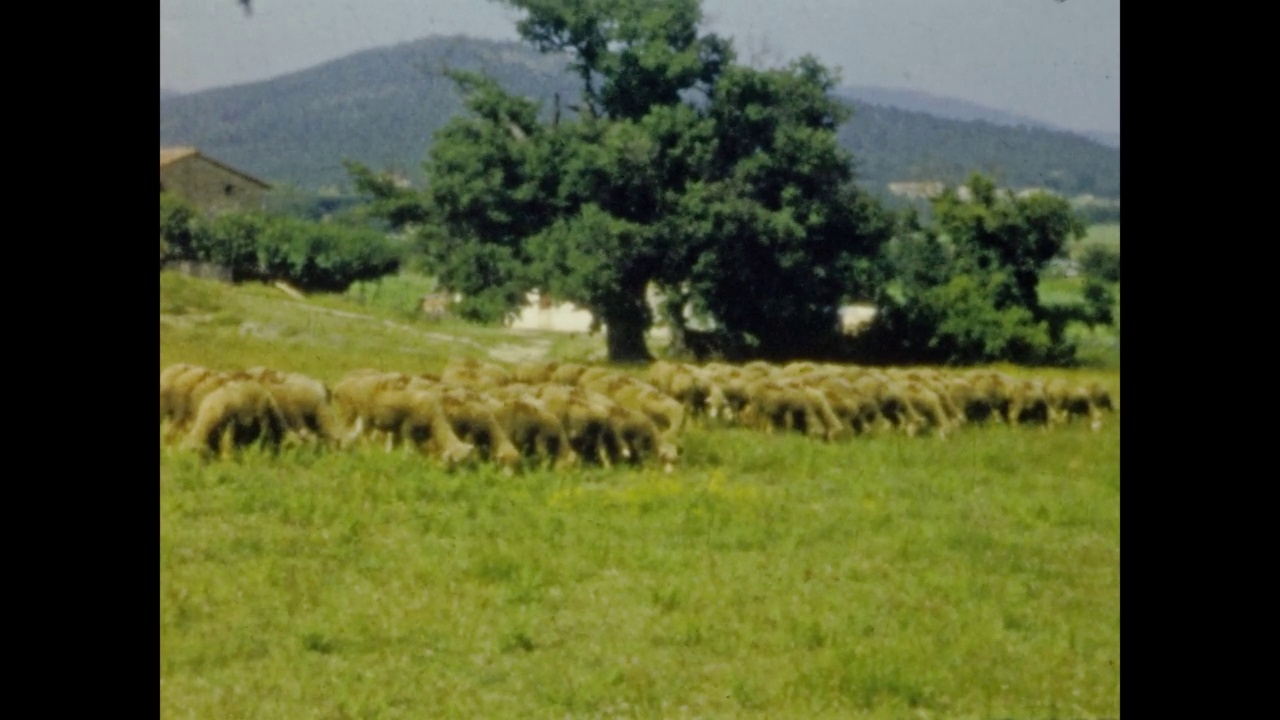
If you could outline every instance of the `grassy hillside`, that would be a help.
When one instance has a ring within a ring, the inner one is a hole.
[[[441,71],[446,67],[487,71],[508,90],[543,101],[545,116],[550,117],[556,92],[567,107],[578,95],[578,81],[564,72],[564,58],[539,54],[523,44],[456,37],[434,37],[357,54],[269,81],[160,99],[160,144],[193,144],[222,160],[273,182],[287,182],[308,190],[349,185],[341,160],[348,157],[378,168],[395,168],[420,185],[425,179],[421,168],[433,132],[463,110],[462,101]],[[841,130],[840,141],[858,157],[860,177],[872,189],[883,192],[885,183],[896,180],[940,180],[958,184],[976,169],[995,174],[1002,183],[1015,187],[1046,186],[1073,195],[1086,192],[1115,199],[1119,194],[1119,151],[1071,133],[956,120],[864,102],[857,88],[839,93],[856,107],[855,118]]]
[[[371,450],[317,453],[298,450],[206,464],[165,446],[160,449],[160,697],[162,718],[872,717],[1119,717],[1120,421],[1112,416],[1098,433],[1087,429],[965,428],[946,440],[883,435],[828,446],[807,439],[724,429],[688,431],[681,467],[669,475],[647,470],[532,472],[508,478],[488,468],[444,472],[417,457]],[[587,358],[603,350],[599,337],[570,337],[408,320],[402,313],[411,282],[299,302],[265,286],[234,287],[161,273],[161,367],[180,360],[225,368],[264,363],[333,381],[357,366],[432,372],[455,356]],[[1006,371],[1101,380],[1119,395],[1118,371]]]

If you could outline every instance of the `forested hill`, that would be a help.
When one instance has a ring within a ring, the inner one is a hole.
[[[953,98],[941,97],[920,91],[872,86],[846,86],[840,94],[862,104],[878,105],[923,113],[946,119],[970,121],[979,120],[998,125],[1014,127],[1020,125],[1049,130],[1064,130],[1052,125],[1013,113],[987,107],[967,101]],[[1077,133],[1111,148],[1120,148],[1120,133],[1094,131]]]
[[[564,71],[565,58],[541,54],[521,44],[456,37],[435,37],[360,53],[268,81],[174,96],[161,91],[160,145],[194,145],[213,156],[270,181],[290,183],[309,190],[349,185],[341,160],[348,157],[379,169],[397,169],[416,183],[423,183],[422,163],[433,132],[463,110],[461,98],[441,69],[448,67],[488,72],[510,91],[543,100],[545,115],[553,113],[553,96],[559,92],[565,117],[578,95],[578,79]],[[889,181],[934,180],[956,183],[976,169],[993,174],[1001,184],[1014,187],[1044,186],[1067,193],[1119,198],[1119,151],[1075,134],[1039,128],[1012,127],[981,121],[960,121],[861,101],[858,88],[839,93],[855,105],[855,118],[841,130],[841,141],[856,154],[860,180],[880,192]]]

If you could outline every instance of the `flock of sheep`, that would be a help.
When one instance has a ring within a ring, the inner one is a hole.
[[[1065,381],[1015,378],[999,372],[864,367],[800,362],[783,365],[764,363],[696,365],[659,361],[650,366],[646,382],[615,370],[572,363],[536,362],[509,367],[471,359],[452,360],[439,375],[357,370],[331,386],[305,375],[259,367],[229,373],[184,363],[160,371],[161,437],[206,455],[224,454],[240,446],[259,443],[275,448],[288,441],[322,444],[335,449],[362,443],[412,447],[450,466],[481,459],[512,470],[526,462],[568,468],[580,464],[612,465],[655,463],[670,471],[679,458],[680,434],[689,425],[746,427],[766,432],[798,432],[830,443],[873,432],[933,433],[943,438],[963,423],[1038,424],[1049,427],[1083,418],[1097,431],[1106,412],[1115,410],[1110,394],[1101,384],[1074,385]]]

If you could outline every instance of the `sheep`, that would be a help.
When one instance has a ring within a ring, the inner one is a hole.
[[[1042,381],[1024,379],[1015,381],[1008,386],[1009,403],[1005,418],[1009,425],[1022,424],[1040,424],[1048,427],[1053,419],[1051,408]]]
[[[191,373],[204,372],[211,372],[206,368],[186,363],[180,363],[164,368],[160,373],[160,388],[159,392],[160,420],[162,425],[169,420],[166,436],[166,441],[174,439],[178,432],[176,420],[180,414],[186,415],[185,404],[186,400],[185,396],[189,389],[184,385],[180,385],[179,379]]]
[[[643,412],[615,404],[609,411],[609,424],[621,443],[629,452],[629,461],[636,466],[652,458],[660,462],[666,472],[671,472],[679,456],[678,447],[669,440],[664,438],[651,418]]]
[[[525,458],[554,462],[556,469],[563,470],[577,466],[581,460],[572,447],[562,424],[557,416],[525,386],[518,387],[507,386],[496,391],[492,394],[499,402],[495,410],[495,414],[511,441]]]
[[[571,446],[583,462],[598,463],[608,468],[621,459],[629,459],[630,451],[623,445],[610,421],[610,407],[616,404],[611,401],[581,388],[555,384],[546,384],[536,387],[536,395],[560,421]]]
[[[378,430],[367,426],[367,420],[375,411],[375,397],[381,392],[394,389],[403,390],[410,382],[409,376],[399,373],[385,373],[381,371],[361,369],[346,374],[332,389],[333,406],[340,424],[347,429],[341,440],[341,446],[348,446],[360,438]],[[392,444],[395,439],[388,439]]]
[[[408,388],[407,376],[387,378],[388,382],[380,388],[375,385],[357,410],[359,420],[367,430],[381,432],[387,435],[385,449],[390,452],[398,443],[413,447],[426,454],[435,454],[447,467],[464,462],[472,457],[476,448],[458,437],[443,410],[440,394]]]
[[[188,449],[195,450],[206,456],[228,452],[231,447],[241,447],[260,441],[273,450],[278,450],[285,431],[285,421],[270,392],[260,383],[251,379],[235,379],[221,384],[203,397],[184,445]]]
[[[796,383],[763,378],[747,383],[747,389],[750,399],[742,414],[742,420],[746,424],[768,432],[778,429],[801,432],[813,437],[833,442],[845,435],[844,428],[821,391],[812,390]]]
[[[909,436],[913,436],[930,427],[937,429],[939,438],[945,438],[952,425],[945,407],[938,393],[917,380],[891,384],[885,396],[898,399],[904,404],[905,428]]]
[[[1066,380],[1054,379],[1045,384],[1045,392],[1057,423],[1071,422],[1077,416],[1088,416],[1091,430],[1098,431],[1102,424],[1102,411],[1107,410],[1114,410],[1110,400],[1110,395],[1100,384],[1095,382],[1088,385],[1071,386]]]
[[[441,408],[457,436],[480,449],[487,459],[497,463],[509,471],[519,462],[521,455],[494,414],[491,399],[480,393],[464,388],[450,388],[439,393],[439,399]]]
[[[668,440],[673,439],[683,428],[685,409],[681,403],[665,394],[653,386],[630,377],[615,373],[584,373],[579,382],[579,386],[608,397],[618,404],[644,413],[654,421]]]
[[[439,380],[445,384],[485,389],[502,386],[512,381],[513,377],[511,372],[501,366],[492,363],[482,362],[472,358],[450,360],[442,372]]]
[[[649,383],[659,390],[680,402],[686,408],[686,415],[690,421],[701,424],[707,419],[728,418],[730,413],[728,400],[711,372],[695,366],[658,361],[651,367],[648,375]]]
[[[586,366],[576,363],[565,363],[557,366],[551,374],[549,382],[556,384],[569,385],[575,385],[581,375],[590,369]]]
[[[817,387],[825,392],[833,410],[848,428],[858,434],[866,434],[881,418],[879,406],[875,399],[861,392],[849,381],[841,377],[829,376],[820,381]]]
[[[330,404],[332,392],[323,382],[299,373],[286,373],[263,367],[252,367],[243,372],[261,382],[272,394],[285,420],[288,431],[301,438],[312,436],[330,448],[338,446],[341,434],[337,424],[337,419]]]
[[[526,361],[517,364],[512,373],[512,382],[534,385],[550,382],[552,375],[559,366],[559,362],[553,361],[533,362]]]
[[[192,403],[191,393],[194,387],[209,378],[219,375],[219,372],[203,367],[184,363],[168,367],[162,371],[160,377],[160,420],[162,424],[168,421],[169,426],[165,436],[166,441],[174,440],[187,429],[197,409]]]

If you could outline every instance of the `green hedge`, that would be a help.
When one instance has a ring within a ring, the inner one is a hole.
[[[382,233],[367,228],[253,213],[231,213],[208,219],[179,199],[162,193],[160,203],[161,260],[191,260],[229,266],[235,279],[284,280],[304,290],[341,292],[357,281],[370,280],[395,272],[400,266],[400,252]]]

